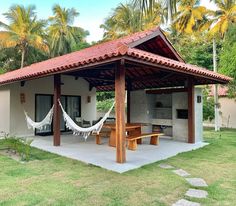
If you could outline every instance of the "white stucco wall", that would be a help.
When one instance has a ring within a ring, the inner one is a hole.
[[[174,139],[187,142],[188,138],[188,120],[186,119],[176,119],[176,109],[188,109],[188,100],[187,93],[173,93],[173,137]],[[194,119],[195,131],[195,142],[201,142],[203,138],[203,112],[202,93],[202,89],[197,87],[195,87],[194,92],[194,105],[195,115]],[[197,103],[197,96],[201,96],[201,102]]]
[[[194,107],[195,105],[195,141],[197,142],[201,142],[203,139],[203,104],[202,93],[202,89],[200,88],[195,88],[195,98],[194,98],[195,103]],[[197,96],[201,96],[201,102],[198,103],[197,100]]]
[[[219,97],[219,102],[220,106],[219,111],[220,115],[219,116],[219,121],[220,127],[227,128],[236,128],[236,101],[235,99],[231,99],[227,97]],[[213,121],[206,121],[204,122],[204,126],[214,127],[214,121],[216,120],[211,120]]]
[[[188,97],[186,92],[181,92],[169,94],[157,95],[153,95],[146,94],[145,90],[141,90],[137,91],[131,91],[131,122],[137,122],[146,123],[150,125],[144,130],[150,132],[152,128],[151,124],[160,125],[168,125],[173,127],[167,127],[166,132],[165,130],[166,135],[172,136],[175,140],[187,142],[188,140],[188,119],[177,119],[177,109],[188,109]],[[195,95],[194,99],[195,103],[195,134],[196,142],[202,141],[202,102],[197,104],[197,96],[202,96],[202,92],[201,88],[195,88]],[[172,116],[168,119],[162,119],[165,115],[160,114],[163,112],[167,113],[172,106]],[[157,109],[156,106],[156,102],[161,102],[164,108]]]
[[[148,96],[152,96],[155,98],[155,102],[153,102],[153,108],[152,123],[155,125],[164,125],[164,127],[162,127],[164,134],[168,136],[173,136],[172,125],[172,94],[159,94],[155,95],[150,95]],[[157,105],[157,104],[161,104],[161,107]]]
[[[234,99],[230,99],[226,97],[221,97],[219,98],[220,108],[220,119],[221,127],[232,128],[236,128],[236,100]]]
[[[4,135],[5,132],[7,135],[10,131],[10,90],[7,88],[4,87],[0,88],[0,118],[0,136]]]
[[[188,109],[188,97],[186,92],[182,92],[178,93],[173,93],[172,96],[172,117],[173,135],[173,139],[186,142],[188,138],[188,119],[177,119],[177,109]]]
[[[146,94],[145,90],[140,90],[136,91],[132,91],[130,95],[131,98],[130,99],[131,106],[130,110],[131,116],[131,122],[136,123],[144,123],[149,124],[151,120],[152,116],[152,112],[151,105],[154,99],[154,96]],[[145,132],[150,132],[152,131],[152,127],[151,125],[147,126],[149,125],[142,127],[142,132],[147,133]]]
[[[23,111],[25,109],[30,117],[34,120],[35,114],[35,94],[53,94],[53,77],[47,77],[39,79],[26,82],[24,87],[20,87],[20,83],[15,83],[8,86],[10,90],[10,133],[14,135],[21,136],[30,136],[34,135],[34,130],[28,130],[26,125],[25,118]],[[63,85],[61,87],[61,95],[72,95],[81,96],[81,118],[91,121],[96,119],[96,90],[89,91],[89,86],[88,82],[81,78],[76,81],[74,77],[68,76],[61,76]],[[26,102],[23,104],[20,103],[20,93],[24,93],[25,95]],[[91,95],[91,102],[87,104],[87,97]]]

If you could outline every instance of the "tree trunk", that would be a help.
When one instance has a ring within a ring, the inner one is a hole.
[[[172,16],[171,12],[172,14],[171,9],[171,0],[167,0],[167,4],[168,16],[167,24],[169,27],[172,23]]]
[[[21,62],[21,68],[25,67],[24,66],[25,53],[25,49],[22,49]]]
[[[219,131],[220,130],[219,121],[219,110],[218,95],[218,86],[216,83],[214,86],[214,99],[215,107],[214,105],[215,111],[215,131]],[[214,37],[213,39],[213,62],[214,72],[217,72],[217,61],[216,46],[216,41]]]

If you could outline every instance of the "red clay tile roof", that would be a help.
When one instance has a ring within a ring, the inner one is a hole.
[[[217,79],[226,81],[230,81],[233,79],[229,77],[218,73],[216,73],[207,69],[203,68],[193,65],[180,62],[170,59],[154,54],[140,50],[132,48],[129,48],[128,51],[128,56],[131,56],[135,58],[144,60],[145,61],[152,62],[152,63],[168,67],[167,70],[173,70],[181,72],[181,71],[190,74],[194,74],[203,76]]]
[[[187,73],[194,75],[199,75],[206,78],[214,78],[219,81],[225,83],[229,82],[232,78],[219,74],[218,74],[202,68],[181,62],[173,60],[154,54],[137,49],[128,47],[130,46],[128,45],[151,34],[160,29],[156,28],[157,29],[141,32],[139,32],[132,35],[115,40],[103,43],[78,51],[58,57],[53,58],[42,62],[36,63],[26,67],[0,75],[0,85],[6,84],[18,81],[22,81],[41,77],[51,75],[57,73],[61,73],[75,69],[79,69],[79,68],[93,65],[95,63],[102,63],[106,60],[114,61],[117,58],[124,58],[128,57],[141,60],[144,62],[150,62],[158,66],[160,65],[169,67],[166,69]]]

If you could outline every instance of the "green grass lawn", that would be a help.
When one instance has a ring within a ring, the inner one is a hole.
[[[123,174],[119,174],[63,157],[33,149],[33,160],[23,164],[0,154],[0,205],[87,205],[107,205],[111,206],[130,205],[170,205],[179,199],[184,198],[184,194],[190,186],[184,179],[174,174],[169,170],[162,169],[158,167],[159,162]],[[235,199],[236,197],[236,130],[225,130],[219,133],[215,133],[210,130],[204,132],[205,140],[211,144],[198,150],[181,154],[162,162],[169,163],[177,168],[181,168],[189,172],[194,177],[200,177],[205,179],[209,186],[206,190],[209,194],[208,198],[200,202],[204,205],[236,205]]]

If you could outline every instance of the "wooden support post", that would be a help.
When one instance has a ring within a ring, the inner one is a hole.
[[[126,155],[125,136],[125,70],[124,61],[122,61],[117,64],[115,75],[115,98],[116,104],[115,103],[116,116],[116,160],[118,163],[122,163],[126,162]]]
[[[130,123],[131,121],[130,117],[131,119],[130,112],[130,105],[131,107],[130,99],[131,85],[132,87],[130,79],[127,83],[127,123]]]
[[[195,143],[195,117],[194,100],[194,86],[193,79],[190,79],[189,77],[188,82],[188,143]]]
[[[60,126],[61,112],[60,107],[58,101],[59,98],[60,100],[61,92],[61,79],[60,74],[56,74],[55,76],[54,74],[54,107],[53,124],[53,142],[54,146],[60,146]]]

